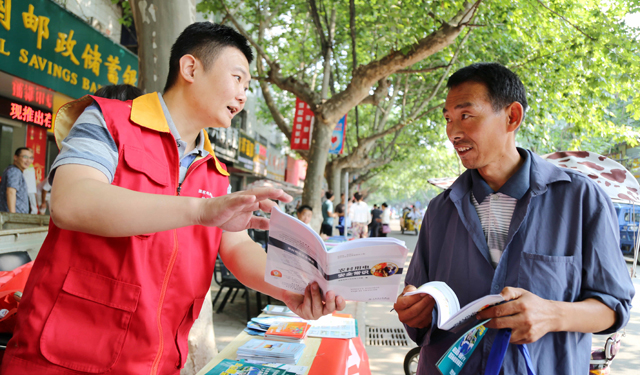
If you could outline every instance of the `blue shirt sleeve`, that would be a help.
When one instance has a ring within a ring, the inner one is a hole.
[[[590,217],[586,223],[584,232],[586,236],[583,249],[583,261],[582,284],[580,300],[595,298],[611,308],[616,314],[616,322],[611,328],[598,333],[603,334],[613,333],[626,325],[630,317],[631,302],[635,293],[627,266],[620,252],[619,229],[614,207],[609,199],[605,199],[603,194],[590,198],[589,206],[595,208],[595,212]]]
[[[21,181],[24,177],[23,178],[23,173],[17,168],[9,168],[6,173],[7,183],[7,187],[9,187],[13,188],[17,190],[23,187],[24,186],[21,182]]]
[[[61,149],[52,166],[49,181],[53,181],[53,176],[57,167],[68,164],[78,164],[92,167],[101,171],[107,178],[109,183],[113,182],[114,175],[118,162],[118,148],[107,127],[104,117],[98,105],[94,102],[93,104],[89,105],[77,119],[66,138],[62,142]]]

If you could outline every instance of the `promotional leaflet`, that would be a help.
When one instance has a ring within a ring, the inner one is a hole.
[[[332,291],[348,300],[365,302],[374,301],[395,301],[408,251],[404,242],[391,237],[359,239],[340,243],[328,250],[320,236],[304,223],[275,208],[271,212],[265,281],[280,288],[303,294],[306,286],[313,282],[317,282],[323,292]]]

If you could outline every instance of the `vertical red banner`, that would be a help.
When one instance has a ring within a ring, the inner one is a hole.
[[[312,131],[313,127],[314,115],[309,106],[309,105],[298,98],[296,98],[296,103],[292,133],[291,142],[291,150],[308,150],[310,145]]]
[[[27,125],[27,135],[26,146],[32,149],[34,153],[34,160],[33,164],[35,169],[37,182],[42,181],[45,177],[46,150],[47,140],[47,130],[44,128],[39,126]]]

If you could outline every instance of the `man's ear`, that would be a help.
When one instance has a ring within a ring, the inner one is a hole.
[[[193,84],[195,77],[195,72],[197,67],[199,63],[197,59],[193,55],[189,54],[186,54],[181,57],[179,61],[180,71],[180,76],[186,81]]]
[[[508,118],[507,129],[508,132],[512,132],[517,130],[524,118],[524,110],[522,105],[518,102],[514,102],[506,108],[506,113]]]

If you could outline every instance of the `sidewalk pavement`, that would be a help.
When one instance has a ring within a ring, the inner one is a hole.
[[[364,303],[360,302],[348,302],[346,309],[342,312],[352,314],[358,321],[359,334],[368,354],[372,375],[403,374],[403,363],[405,356],[415,345],[409,338],[407,346],[393,345],[376,345],[376,339],[369,340],[367,336],[367,327],[384,328],[391,330],[399,329],[400,333],[404,332],[403,326],[398,320],[396,312],[390,312],[393,306],[393,302]],[[610,372],[615,375],[630,375],[639,373],[640,365],[640,296],[640,277],[633,280],[636,291],[630,320],[626,329],[626,335],[622,340],[620,352],[613,361]],[[246,326],[245,299],[240,291],[233,303],[227,303],[222,314],[215,313],[224,294],[224,292],[214,307],[213,317],[216,343],[219,351],[235,338]],[[396,221],[391,224],[392,230],[391,236],[405,241],[410,253],[404,267],[408,267],[417,239],[416,235],[408,234],[404,235],[400,233],[398,222]],[[260,313],[256,303],[255,292],[250,291],[251,315],[256,316]],[[606,336],[594,335],[594,346],[603,345]],[[218,290],[218,285],[213,283],[211,290],[213,298]],[[387,340],[391,344],[402,343],[402,333],[399,340]],[[266,304],[266,297],[262,297],[262,304]],[[382,333],[386,337],[390,337],[392,333]],[[399,294],[403,288],[399,288]],[[271,301],[276,303],[281,304],[277,301]]]

